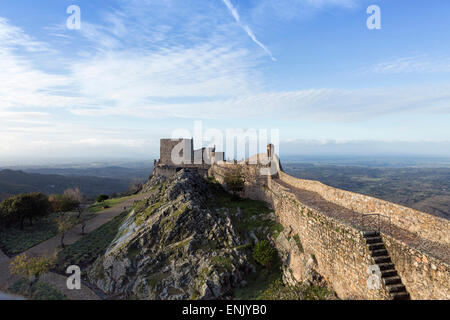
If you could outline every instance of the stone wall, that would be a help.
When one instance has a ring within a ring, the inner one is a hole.
[[[174,164],[172,160],[172,152],[174,148],[178,146],[181,147],[179,155],[185,164],[193,164],[194,158],[193,143],[193,139],[160,139],[160,163],[164,165],[180,165],[178,164]]]
[[[407,245],[399,240],[387,235],[383,235],[383,240],[398,273],[402,279],[403,283],[406,287],[412,299],[443,299],[450,300],[450,266],[444,262],[437,259],[424,252],[418,250]]]
[[[393,223],[410,231],[415,231],[425,238],[448,244],[448,222],[417,211],[377,199],[329,187],[318,182],[298,179],[283,173],[277,161],[279,171],[277,177],[264,176],[260,174],[264,165],[240,164],[242,171],[246,178],[245,189],[241,196],[265,201],[274,208],[279,221],[287,231],[282,233],[278,242],[281,246],[288,270],[296,281],[303,281],[311,265],[317,272],[323,276],[341,298],[346,299],[389,299],[390,297],[384,285],[378,290],[370,290],[367,285],[368,267],[374,263],[359,229],[328,216],[302,203],[277,181],[276,177],[293,186],[316,192],[329,201],[362,213],[377,212],[391,216]],[[404,284],[413,299],[450,299],[449,289],[450,269],[448,265],[387,235],[383,236],[387,249]],[[212,165],[208,172],[223,184],[223,176],[234,165],[230,164]],[[295,235],[301,244],[301,251],[295,243]]]
[[[308,270],[312,266],[328,283],[341,299],[389,299],[389,294],[384,286],[377,290],[368,289],[367,282],[369,276],[367,272],[369,267],[373,262],[360,232],[315,210],[301,203],[289,192],[284,190],[275,182],[271,182],[266,190],[281,224],[290,232],[290,236],[296,244],[298,250],[289,249],[287,263],[294,279],[301,282],[307,278]],[[298,236],[296,241],[294,236]]]
[[[316,192],[326,200],[337,204],[363,214],[374,213],[382,214],[390,218],[390,221],[398,227],[416,234],[425,239],[445,244],[450,244],[450,221],[440,218],[409,208],[386,201],[363,195],[331,187],[316,181],[298,179],[280,171],[279,175],[281,180],[295,187],[306,190]]]

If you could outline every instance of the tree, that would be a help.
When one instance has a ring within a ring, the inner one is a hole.
[[[10,263],[10,273],[14,275],[18,275],[30,279],[30,292],[33,285],[38,282],[39,278],[45,273],[49,271],[54,265],[56,260],[56,256],[50,257],[29,257],[24,253],[19,255],[12,259]]]
[[[80,224],[81,228],[81,234],[84,235],[85,235],[85,228],[87,223],[88,217],[84,214],[79,214],[76,218],[76,224]]]
[[[63,196],[76,202],[81,203],[85,200],[85,197],[79,188],[69,188],[64,191]]]
[[[85,200],[86,198],[79,188],[69,188],[64,191],[63,196],[64,197],[70,201],[73,207],[74,210],[75,208],[78,212],[77,219],[79,219],[80,218],[83,211],[83,207],[82,204]]]
[[[130,183],[129,192],[129,193],[133,194],[137,194],[138,192],[142,190],[143,186],[143,184],[139,179],[135,179]]]
[[[253,251],[253,258],[259,263],[264,266],[268,269],[270,269],[274,263],[275,263],[278,255],[276,250],[270,243],[265,240],[262,240],[257,243]]]
[[[49,200],[47,196],[41,193],[35,192],[37,193],[24,194],[20,194],[3,201],[0,205],[0,209],[2,218],[8,223],[15,222],[20,222],[20,228],[23,229],[25,219],[29,219],[31,226],[33,222],[33,218],[37,217],[41,217],[47,215],[50,210],[50,204]]]
[[[62,194],[64,195],[51,195],[49,199],[49,200],[51,204],[52,212],[59,213],[63,213],[75,210],[80,207],[80,203],[78,200],[74,199],[69,196]]]
[[[68,231],[76,224],[77,220],[76,218],[70,216],[64,215],[62,215],[56,219],[56,221],[58,228],[58,232],[61,236],[61,247],[65,249],[64,239],[67,232]]]
[[[242,175],[240,167],[236,165],[227,172],[224,177],[224,180],[226,184],[227,189],[233,193],[233,196],[236,196],[237,193],[240,192],[244,190],[245,180],[243,175]]]
[[[96,199],[97,203],[98,201],[99,203],[109,199],[109,196],[104,194],[100,194]]]
[[[12,211],[13,198],[3,200],[0,204],[0,221],[2,225],[8,226],[13,222],[15,221],[15,213],[13,209]]]

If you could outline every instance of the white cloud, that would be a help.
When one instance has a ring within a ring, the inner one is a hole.
[[[417,112],[434,113],[450,113],[450,86],[431,86],[429,87],[391,88],[345,90],[329,89],[317,89],[283,92],[259,93],[227,99],[197,103],[176,103],[172,104],[156,103],[151,103],[131,109],[122,107],[114,108],[80,109],[72,111],[77,114],[94,116],[107,115],[122,115],[155,118],[175,117],[188,118],[233,119],[238,115],[240,119],[286,119],[311,120],[319,122],[347,122],[364,120],[382,115]]]
[[[435,57],[431,57],[427,55],[415,55],[417,56],[402,57],[379,63],[371,67],[363,69],[364,72],[369,72],[386,74],[405,73],[446,73],[450,72],[450,57],[446,56]]]
[[[133,109],[150,103],[153,99],[189,97],[208,97],[247,94],[259,86],[258,73],[251,68],[254,63],[250,61],[248,52],[244,49],[236,49],[225,47],[216,47],[206,44],[193,47],[179,47],[157,50],[152,52],[126,51],[109,52],[84,61],[73,64],[71,68],[71,77],[82,96],[87,97],[98,104],[107,104],[112,107],[117,106],[127,107]]]
[[[51,74],[43,71],[36,68],[31,60],[16,52],[33,52],[44,51],[48,54],[52,53],[47,44],[35,40],[23,32],[23,30],[10,24],[6,19],[0,17],[0,71],[0,110],[7,108],[38,107],[49,107],[72,106],[78,99],[68,97],[60,94],[61,88],[69,85],[69,79],[64,75]]]
[[[242,23],[239,14],[234,6],[232,5],[231,0],[222,0],[236,21],[246,32],[250,38],[268,54],[273,61],[276,61],[271,52],[268,48],[257,39],[253,31],[246,25]]]
[[[450,113],[450,88],[445,86],[409,88],[388,88],[345,90],[339,89],[321,89],[282,91],[269,91],[260,68],[264,64],[263,53],[255,46],[247,47],[248,38],[226,15],[223,19],[224,6],[218,1],[214,2],[219,8],[210,15],[204,15],[213,2],[202,2],[199,15],[184,11],[186,3],[171,7],[170,1],[145,1],[154,5],[165,5],[161,18],[139,1],[134,1],[135,8],[125,7],[128,11],[105,14],[105,25],[89,23],[84,18],[80,34],[70,33],[71,41],[83,40],[84,55],[77,54],[54,62],[63,71],[56,74],[43,70],[33,55],[38,51],[62,59],[52,47],[27,35],[23,30],[0,18],[0,98],[0,155],[35,155],[41,153],[52,155],[92,154],[113,155],[115,150],[134,151],[157,145],[149,139],[157,139],[160,132],[151,135],[149,131],[136,129],[133,122],[142,119],[180,118],[189,119],[245,119],[250,120],[269,119],[309,120],[314,123],[356,121],[393,113],[406,114],[413,112],[436,113]],[[332,6],[351,8],[355,1],[305,1],[294,1],[315,10]],[[379,70],[403,70],[424,68],[424,63],[401,61],[379,66]],[[228,0],[223,0],[236,21],[245,29],[240,16]],[[53,27],[52,32],[65,36],[64,31]],[[246,33],[256,41],[253,33],[247,26]],[[122,127],[117,119],[130,121]],[[278,6],[280,2],[271,1],[271,5]]]

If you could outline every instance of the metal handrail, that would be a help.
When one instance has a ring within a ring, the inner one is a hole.
[[[390,217],[382,214],[376,213],[371,213],[367,214],[362,214],[361,219],[361,226],[364,232],[365,231],[374,231],[372,230],[366,229],[366,226],[364,222],[366,217],[372,217],[374,216],[378,218],[377,225],[377,230],[375,231],[381,232],[381,218],[385,218],[386,219],[388,223],[387,226],[388,230],[387,230],[389,234],[392,234],[392,222]]]

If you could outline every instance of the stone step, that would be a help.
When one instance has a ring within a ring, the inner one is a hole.
[[[373,258],[376,264],[379,264],[390,263],[392,262],[389,256],[385,255],[387,256],[383,256],[373,257]]]
[[[410,300],[410,296],[409,293],[405,292],[394,292],[396,293],[392,293],[393,299],[394,300]]]
[[[378,264],[379,267],[381,271],[395,270],[395,267],[393,263],[387,262],[389,263],[382,263]]]
[[[386,249],[381,249],[377,250],[373,250],[371,253],[373,257],[386,256],[388,256],[388,253]]]
[[[390,270],[385,270],[381,271],[382,278],[384,278],[396,276],[398,275],[397,271],[393,269],[388,269]]]
[[[369,250],[374,251],[374,250],[385,249],[385,245],[382,243],[376,243],[374,244],[369,244],[368,246]]]
[[[406,287],[402,284],[396,284],[392,285],[387,285],[387,287],[390,293],[405,292],[406,294]]]
[[[398,276],[392,276],[394,277],[390,277],[382,278],[386,286],[387,285],[391,285],[402,284],[401,278]]]
[[[368,238],[366,237],[371,237],[380,236],[380,233],[377,231],[362,231],[362,233],[363,237]]]
[[[382,241],[381,237],[377,236],[375,237],[369,237],[365,238],[367,244],[371,244],[382,243]]]

